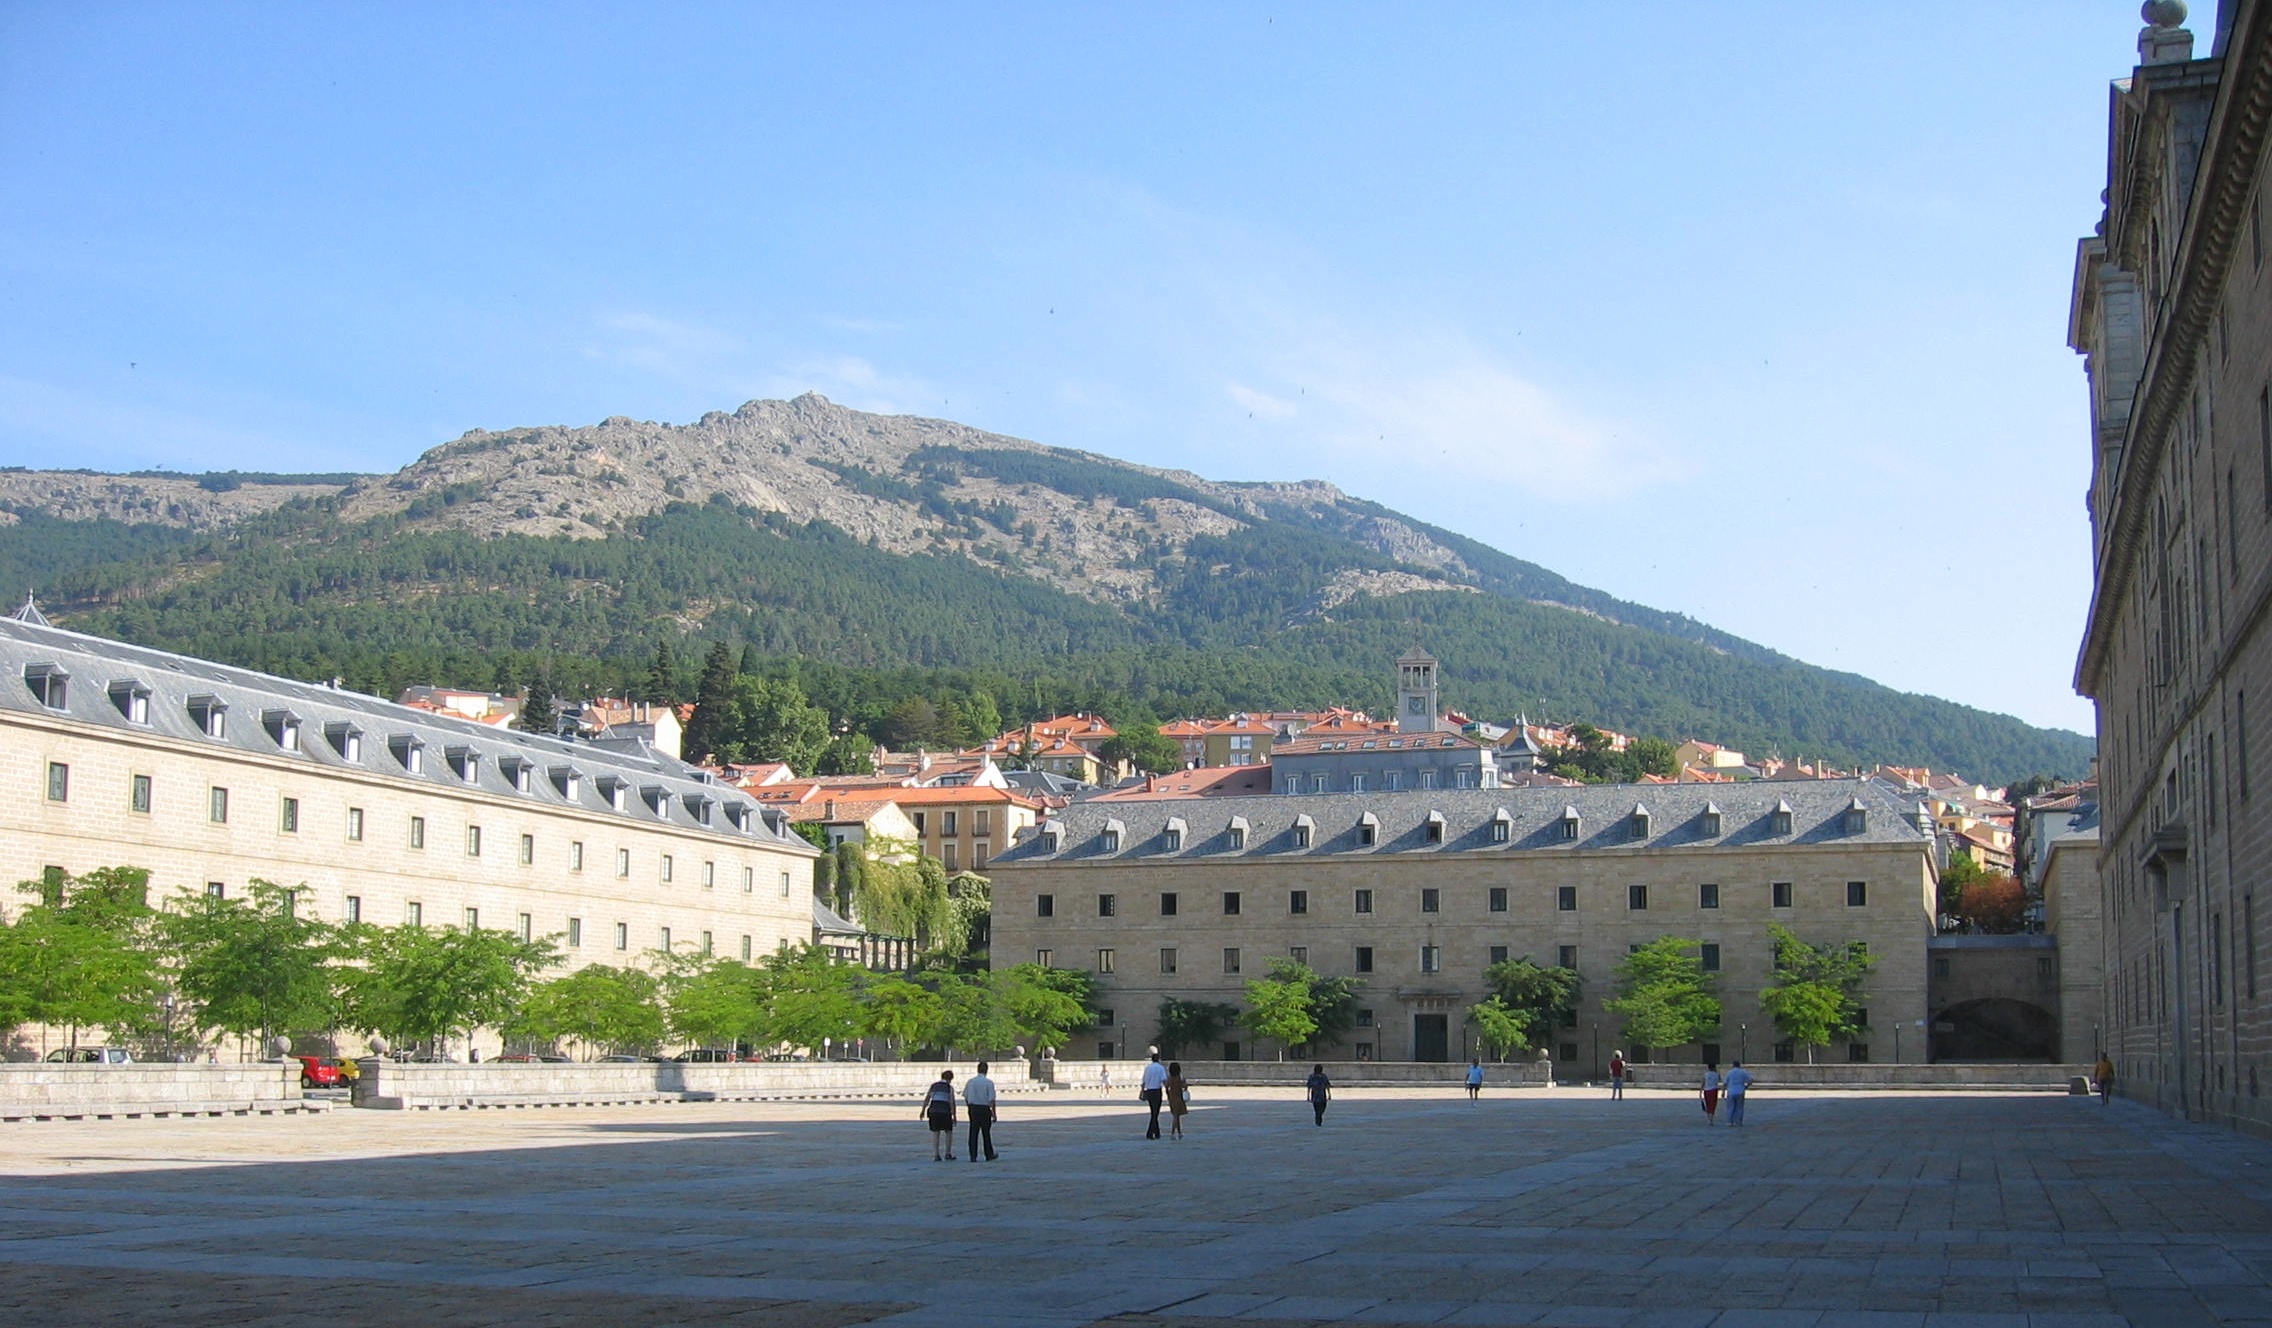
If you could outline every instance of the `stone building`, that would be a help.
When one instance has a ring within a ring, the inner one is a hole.
[[[1828,1049],[1836,1060],[1924,1060],[1925,972],[1937,880],[1933,825],[1880,784],[1847,779],[1787,785],[1462,789],[1074,803],[992,863],[995,962],[1030,961],[1094,972],[1112,1016],[1138,1047],[1155,1034],[1158,1005],[1168,997],[1244,1004],[1243,984],[1279,955],[1364,982],[1360,1025],[1339,1054],[1357,1058],[1447,1060],[1473,1052],[1467,1008],[1485,998],[1484,968],[1509,957],[1575,968],[1584,980],[1581,1010],[1552,1046],[1557,1060],[1596,1072],[1621,1044],[1618,1021],[1604,1011],[1616,963],[1634,946],[1668,935],[1697,940],[1720,985],[1725,1021],[1712,1044],[1655,1051],[1660,1059],[1776,1058],[1777,1038],[1756,1000],[1771,974],[1770,921],[1815,944],[1863,941],[1880,961],[1865,990],[1870,1038]],[[1276,1054],[1236,1041],[1223,1055]]]
[[[2272,387],[2272,271],[2264,160],[2272,123],[2272,4],[2242,0],[2220,6],[2205,59],[2174,0],[2156,0],[2139,42],[2140,64],[2110,91],[2106,207],[2094,234],[2079,242],[2069,340],[2086,358],[2092,425],[2093,600],[2077,666],[2077,688],[2098,704],[2107,1040],[2125,1093],[2193,1117],[2272,1130],[2272,1023],[2262,1002],[2259,903],[2272,853],[2272,798],[2257,798],[2267,772],[2263,740],[2272,693]]]
[[[748,796],[668,758],[600,749],[9,618],[0,620],[0,788],[0,883],[123,865],[150,869],[153,903],[186,891],[234,895],[256,878],[299,890],[298,906],[331,921],[485,927],[556,939],[568,969],[596,961],[622,966],[657,948],[749,958],[813,936],[812,848]]]

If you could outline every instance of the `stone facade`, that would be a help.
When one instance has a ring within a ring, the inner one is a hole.
[[[1829,1048],[1832,1059],[1924,1060],[1925,967],[1937,881],[1932,830],[1881,786],[1853,780],[1784,785],[1474,790],[1075,804],[993,864],[995,962],[1033,961],[1095,972],[1111,1015],[1097,1040],[1139,1048],[1156,1036],[1156,1009],[1166,997],[1244,1004],[1244,982],[1264,974],[1269,958],[1293,955],[1324,974],[1360,977],[1369,1018],[1335,1053],[1351,1059],[1464,1059],[1475,1050],[1466,1010],[1485,997],[1484,968],[1504,957],[1575,967],[1585,981],[1578,1019],[1554,1038],[1554,1058],[1582,1076],[1596,1073],[1620,1040],[1618,1020],[1604,1011],[1615,965],[1632,946],[1672,934],[1710,944],[1725,1013],[1716,1045],[1658,1051],[1658,1057],[1774,1060],[1777,1038],[1756,1000],[1772,971],[1767,924],[1779,921],[1812,943],[1864,941],[1880,962],[1864,993],[1874,1031],[1869,1043]],[[1276,1055],[1232,1031],[1239,1055]]]
[[[153,903],[182,892],[240,893],[255,878],[300,890],[299,906],[329,921],[486,927],[557,939],[567,966],[628,963],[653,948],[754,956],[812,937],[812,848],[741,792],[706,782],[680,763],[493,728],[382,701],[12,620],[0,620],[0,789],[0,882],[124,865],[150,869]]]
[[[2150,27],[2140,40],[2141,65],[2111,90],[2106,214],[2078,251],[2070,341],[2086,358],[2092,411],[2094,596],[2076,686],[2098,704],[2105,909],[2105,1023],[2123,1091],[2187,1116],[2272,1130],[2272,1032],[2260,919],[2272,833],[2265,732],[2272,724],[2272,440],[2272,266],[2263,161],[2272,124],[2272,6],[2257,0],[2221,5],[2214,51],[2194,60],[2192,37],[2174,26]]]

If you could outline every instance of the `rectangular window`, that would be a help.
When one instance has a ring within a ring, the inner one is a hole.
[[[1159,916],[1176,916],[1178,912],[1179,898],[1177,892],[1162,892],[1159,897]]]
[[[1721,967],[1721,947],[1715,943],[1702,943],[1700,951],[1701,970],[1708,972],[1719,972]]]
[[[478,931],[480,927],[478,908],[469,907],[464,910],[464,930],[469,933]]]
[[[1867,1063],[1871,1060],[1869,1043],[1864,1042],[1854,1042],[1848,1044],[1848,1063]]]
[[[927,813],[922,811],[916,811],[911,814],[912,825],[918,837],[924,836],[927,832]]]
[[[1111,893],[1100,893],[1097,897],[1097,916],[1102,917],[1115,917],[1117,910],[1117,902],[1116,895]]]
[[[50,801],[63,802],[68,801],[69,783],[69,764],[58,762],[49,762],[47,768],[47,778],[46,785],[47,797]]]
[[[959,844],[952,842],[948,842],[943,845],[942,852],[942,866],[949,873],[959,872]]]
[[[1045,969],[1051,968],[1053,964],[1053,950],[1046,948],[1036,949],[1034,963],[1039,967]]]
[[[2053,960],[2048,957],[2039,957],[2036,962],[2038,981],[2048,983],[2054,979],[2054,967]]]
[[[1488,954],[1488,964],[1495,965],[1508,961],[1510,952],[1509,947],[1504,945],[1494,945],[1489,947]]]
[[[1309,894],[1307,890],[1292,890],[1289,894],[1289,913],[1297,915],[1306,915],[1309,911]]]
[[[1037,917],[1052,917],[1054,913],[1054,895],[1045,893],[1036,895]]]
[[[792,889],[792,874],[787,871],[781,871],[779,875],[779,895],[783,898],[790,897]]]
[[[482,853],[482,827],[478,825],[468,825],[466,831],[466,852],[469,857],[479,857]]]
[[[672,932],[671,928],[667,926],[658,928],[658,949],[667,954],[671,952],[673,947]]]
[[[135,774],[130,778],[130,811],[148,814],[152,809],[152,779],[149,775]]]
[[[620,879],[629,878],[631,871],[630,850],[618,848],[616,856],[616,876]]]
[[[1441,948],[1434,945],[1424,945],[1420,948],[1419,971],[1424,974],[1433,974],[1441,971]]]
[[[1222,911],[1224,915],[1238,915],[1241,911],[1241,896],[1239,892],[1233,891],[1225,891],[1222,896]]]
[[[1645,911],[1649,908],[1648,899],[1648,887],[1644,885],[1633,885],[1628,887],[1628,906],[1631,911]]]
[[[1223,973],[1228,974],[1237,974],[1241,972],[1241,950],[1237,947],[1224,947],[1223,952]]]
[[[1574,945],[1560,945],[1557,950],[1557,967],[1568,970],[1575,970],[1578,966],[1578,947]]]
[[[1719,893],[1719,886],[1714,883],[1699,884],[1699,909],[1716,909],[1720,908]]]
[[[1775,908],[1791,908],[1793,904],[1793,885],[1789,882],[1773,882],[1771,886],[1771,906]]]
[[[674,881],[674,859],[672,855],[666,854],[660,856],[659,869],[659,878],[661,882],[668,883]]]
[[[290,797],[286,797],[281,800],[279,828],[281,833],[297,833],[299,829],[299,799]]]
[[[574,872],[580,872],[584,866],[584,845],[582,841],[571,841],[569,848],[568,858],[569,871]]]
[[[206,886],[206,894],[210,897],[218,899],[226,897],[226,886],[224,882],[216,881],[209,881]]]
[[[982,809],[974,810],[973,823],[973,834],[977,836],[989,835],[991,827],[990,809]]]
[[[942,834],[947,837],[952,837],[958,835],[958,813],[952,809],[942,812]]]
[[[702,889],[714,889],[715,873],[715,862],[710,860],[705,860],[702,864],[700,879]]]
[[[714,954],[713,937],[712,932],[708,930],[701,931],[700,952],[703,957],[710,957]]]
[[[1949,959],[1945,957],[1936,957],[1933,961],[1933,976],[1937,978],[1948,978],[1951,974],[1951,964]]]
[[[422,816],[412,816],[409,820],[409,847],[420,851],[425,847],[426,837],[426,821]]]
[[[533,940],[533,918],[531,914],[525,913],[519,913],[516,920],[516,931],[520,940],[525,943]]]
[[[581,948],[581,917],[569,917],[567,921],[566,936],[566,945],[570,948]]]
[[[1487,902],[1488,911],[1496,913],[1503,913],[1508,911],[1508,892],[1506,887],[1492,887],[1488,889]]]
[[[1577,888],[1573,886],[1562,886],[1557,888],[1557,910],[1564,912],[1573,912],[1578,910]]]
[[[1853,908],[1867,907],[1867,883],[1862,881],[1849,881],[1846,885],[1846,898],[1847,906]]]
[[[1162,947],[1159,952],[1159,969],[1162,974],[1175,974],[1178,970],[1178,959],[1177,950],[1172,947]]]
[[[1307,966],[1309,957],[1309,950],[1307,946],[1290,946],[1289,951],[1289,956],[1295,963]]]
[[[745,964],[752,959],[753,951],[753,938],[747,934],[740,937],[740,958]]]
[[[416,927],[423,925],[423,908],[421,902],[413,901],[405,903],[405,925]]]
[[[352,924],[361,923],[361,900],[359,896],[350,895],[345,898],[345,922]]]
[[[1353,911],[1358,914],[1372,914],[1374,906],[1374,897],[1372,889],[1356,889],[1354,893],[1354,904]]]
[[[212,787],[209,791],[209,819],[212,823],[223,824],[228,823],[229,811],[229,790],[223,787]]]
[[[628,951],[628,923],[619,922],[614,925],[614,948],[618,951]]]
[[[1099,948],[1096,953],[1096,972],[1100,974],[1112,974],[1115,970],[1116,955],[1113,948]]]
[[[534,857],[535,838],[533,834],[524,833],[519,838],[519,847],[518,860],[521,865],[533,865]]]
[[[1433,887],[1423,887],[1420,893],[1420,911],[1424,913],[1435,913],[1440,911],[1440,890]]]
[[[1374,949],[1370,946],[1357,946],[1354,953],[1354,967],[1356,972],[1361,974],[1372,973],[1374,969]]]

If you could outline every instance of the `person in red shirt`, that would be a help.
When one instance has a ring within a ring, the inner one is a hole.
[[[1621,1050],[1615,1050],[1609,1065],[1613,1100],[1621,1100],[1624,1092],[1627,1069]]]

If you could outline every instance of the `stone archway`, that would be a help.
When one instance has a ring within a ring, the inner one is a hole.
[[[1930,1059],[1935,1062],[1954,1061],[2055,1061],[2059,1042],[2058,1020],[2052,1012],[2030,1002],[2003,997],[1988,997],[1959,1003],[1937,1013],[1931,1022]]]

